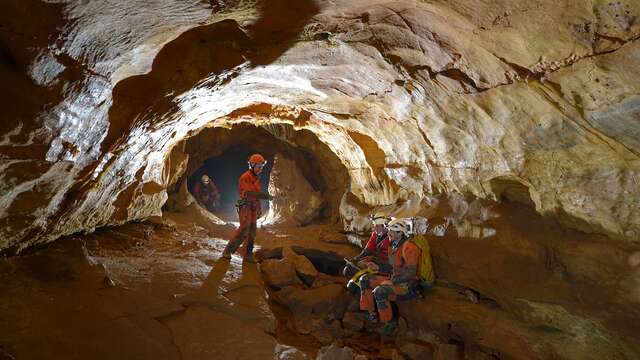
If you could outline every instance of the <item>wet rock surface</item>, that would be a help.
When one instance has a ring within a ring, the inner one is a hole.
[[[351,348],[356,353],[386,359],[415,356],[501,358],[638,359],[640,284],[640,154],[638,114],[640,74],[640,5],[637,0],[557,3],[548,1],[270,0],[263,5],[252,1],[24,1],[8,1],[0,14],[0,78],[2,121],[0,125],[0,253],[24,255],[0,259],[0,358],[201,358],[227,347],[248,351],[235,357],[314,357],[320,346],[342,341],[331,349]],[[371,227],[366,215],[375,211],[397,216],[426,216],[431,222],[429,233],[439,283],[423,299],[397,306],[403,322],[391,345],[380,345],[375,324],[359,324],[354,318],[357,311],[338,289],[342,257],[352,257]],[[279,229],[262,228],[266,272],[233,260],[227,269],[217,259],[233,227],[192,202],[185,181],[208,158],[239,147],[284,157],[281,183],[291,182],[296,188],[277,187],[299,200],[308,193],[311,206],[293,201]],[[255,343],[210,342],[206,334],[224,335],[215,323],[226,323]],[[29,249],[74,234],[49,248]]]
[[[241,125],[256,126],[316,157],[327,180],[319,192],[350,229],[362,226],[354,216],[373,207],[395,203],[412,209],[432,193],[460,191],[489,199],[507,198],[526,202],[542,214],[551,214],[570,227],[632,242],[639,238],[637,120],[637,68],[640,7],[635,1],[583,3],[562,7],[550,2],[406,1],[273,1],[262,9],[252,2],[236,1],[220,5],[192,0],[183,3],[139,1],[109,5],[73,1],[45,5],[34,1],[6,8],[2,18],[9,31],[3,32],[2,71],[11,80],[2,85],[8,94],[4,108],[10,110],[1,130],[2,174],[1,250],[14,252],[82,230],[158,215],[184,159],[169,154],[208,127],[229,129]],[[39,13],[37,25],[22,13]]]
[[[174,218],[170,221],[134,224],[102,231],[92,235],[65,239],[45,248],[17,257],[0,259],[2,298],[0,306],[0,343],[8,355],[21,359],[63,358],[68,359],[111,359],[115,358],[200,359],[206,358],[243,359],[270,358],[295,359],[313,358],[316,349],[314,344],[281,342],[276,338],[277,322],[268,304],[261,276],[255,264],[242,263],[241,258],[235,256],[230,262],[219,257],[226,241],[209,235],[209,231],[192,223],[183,223]]]

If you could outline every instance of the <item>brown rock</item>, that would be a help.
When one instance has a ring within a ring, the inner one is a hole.
[[[295,314],[314,314],[324,319],[331,320],[340,318],[344,313],[347,303],[346,293],[343,287],[339,285],[328,285],[320,288],[310,289],[302,289],[289,286],[282,289],[274,294],[274,299],[288,308]]]
[[[329,330],[325,328],[320,328],[311,333],[311,336],[314,338],[323,345],[328,345],[332,343],[335,339]]]
[[[340,320],[334,320],[327,324],[327,328],[334,339],[339,339],[343,337],[344,337],[345,333],[341,323]]]
[[[307,224],[317,217],[324,202],[323,198],[320,193],[314,190],[302,173],[295,161],[286,157],[281,154],[275,154],[273,162],[273,167],[270,174],[269,185],[269,193],[275,196],[274,200],[270,202],[270,208],[269,212],[265,218],[265,221],[275,224],[302,225]]]
[[[406,355],[409,359],[414,360],[431,360],[434,358],[435,348],[428,346],[411,342],[407,342],[399,346],[401,352]]]
[[[343,326],[345,331],[356,332],[361,331],[364,327],[364,320],[359,317],[358,313],[349,311],[350,312],[346,312],[342,320]]]
[[[449,344],[440,344],[437,349],[433,360],[461,360],[461,353],[458,346]]]
[[[315,287],[321,287],[332,284],[344,285],[345,281],[344,277],[336,276],[332,276],[319,272],[318,272],[317,276],[314,281],[312,286]]]
[[[298,283],[300,283],[295,270],[295,266],[293,260],[285,258],[280,260],[274,259],[263,260],[259,265],[265,281],[268,285],[277,288],[281,288]]]
[[[311,261],[304,256],[296,255],[293,259],[295,270],[298,275],[303,282],[308,286],[312,286],[315,280],[318,275],[318,272],[315,268]]]
[[[329,345],[331,346],[326,346],[320,349],[316,358],[316,360],[353,360],[355,356],[355,352],[351,348],[347,347],[341,348],[335,345]]]
[[[283,249],[280,247],[276,248],[262,248],[255,251],[254,252],[254,256],[257,261],[261,261],[269,259],[282,259],[283,257],[283,253],[282,255]]]

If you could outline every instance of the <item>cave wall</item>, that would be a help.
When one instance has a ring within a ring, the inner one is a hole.
[[[570,227],[632,242],[640,238],[638,170],[638,47],[640,4],[636,1],[569,2],[563,6],[551,1],[337,1],[273,2],[263,8],[250,1],[229,2],[223,7],[193,0],[176,4],[168,2],[111,4],[64,1],[54,5],[13,1],[6,16],[9,31],[2,31],[3,71],[14,79],[21,112],[6,104],[11,119],[2,130],[1,249],[20,249],[70,233],[158,214],[166,198],[165,188],[171,183],[168,157],[173,146],[207,126],[232,126],[240,122],[283,123],[309,132],[332,151],[346,169],[350,179],[348,204],[361,209],[407,201],[420,203],[428,193],[459,191],[485,198],[504,196],[505,181],[540,213],[555,216]],[[44,22],[22,24],[13,19],[22,12],[42,8]]]

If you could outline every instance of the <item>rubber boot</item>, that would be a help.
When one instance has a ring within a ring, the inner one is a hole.
[[[384,324],[384,325],[379,331],[379,333],[382,339],[388,339],[392,336],[396,329],[396,322],[397,321],[393,320]]]

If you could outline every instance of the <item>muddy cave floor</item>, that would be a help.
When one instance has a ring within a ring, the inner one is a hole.
[[[242,262],[242,258],[236,254],[231,261],[220,258],[222,251],[233,230],[231,226],[205,227],[191,222],[186,214],[168,213],[162,218],[99,230],[92,234],[71,236],[20,256],[0,259],[0,359],[196,359],[207,358],[226,359],[297,358],[313,358],[322,345],[309,336],[299,336],[286,327],[287,310],[268,301],[262,278],[256,265]],[[270,248],[295,244],[351,256],[357,253],[357,248],[346,243],[340,244],[318,241],[318,233],[338,230],[326,225],[313,225],[299,228],[266,227],[258,230],[257,248]],[[376,334],[360,334],[358,342],[366,342],[370,358],[388,357],[389,345],[380,344]]]
[[[586,295],[604,291],[602,284],[575,280],[576,275],[590,269],[598,276],[606,259],[606,275],[626,276],[628,254],[640,254],[638,247],[616,248],[605,238],[561,229],[555,222],[533,215],[530,209],[512,204],[499,204],[492,208],[499,216],[486,224],[495,227],[497,235],[486,241],[452,235],[430,238],[439,284],[420,300],[413,300],[398,306],[401,321],[395,341],[381,343],[374,326],[357,319],[357,299],[346,293],[343,277],[318,273],[311,286],[305,285],[297,264],[289,272],[275,260],[258,265],[244,262],[237,254],[229,261],[220,257],[235,228],[231,225],[216,225],[202,217],[194,206],[179,212],[165,212],[163,217],[66,237],[45,246],[29,249],[18,256],[0,258],[0,359],[314,359],[323,345],[336,341],[338,346],[347,346],[370,359],[420,358],[473,359],[506,358],[490,350],[503,347],[516,358],[553,358],[554,349],[546,347],[536,356],[530,349],[542,343],[564,348],[572,345],[575,316],[567,316],[569,330],[538,326],[547,322],[518,323],[502,306],[511,296],[563,304],[577,313],[596,314],[609,326],[633,341],[638,331],[633,310],[615,310],[615,297]],[[268,226],[258,229],[256,249],[263,254],[277,248],[297,247],[319,250],[325,262],[311,264],[319,251],[302,256],[283,251],[284,259],[305,260],[308,266],[336,275],[341,257],[353,257],[360,250],[349,242],[338,225],[311,225],[303,227]],[[595,351],[593,358],[631,359],[637,356],[620,354],[610,338],[588,347],[579,346],[560,358],[582,358]],[[490,290],[499,277],[499,291],[475,292],[476,287]],[[282,290],[275,291],[264,283],[284,283]],[[431,329],[445,332],[445,337],[432,336]],[[544,254],[555,254],[549,264]],[[469,339],[458,337],[456,331],[467,335]],[[583,331],[602,331],[590,326]],[[331,262],[333,270],[321,267]]]

